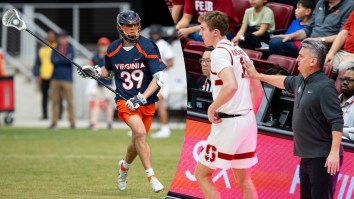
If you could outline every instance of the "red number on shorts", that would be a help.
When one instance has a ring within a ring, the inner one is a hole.
[[[214,162],[216,158],[216,152],[217,150],[215,146],[211,145],[207,145],[206,148],[206,152],[205,159],[210,162]]]
[[[124,82],[122,84],[124,89],[129,90],[133,89],[134,83],[133,81],[137,82],[137,87],[138,89],[141,88],[142,82],[144,77],[144,73],[140,70],[135,70],[131,73],[130,73],[127,71],[122,71],[121,73],[121,77],[124,78]]]

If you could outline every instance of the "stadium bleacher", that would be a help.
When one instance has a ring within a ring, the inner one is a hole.
[[[243,49],[253,62],[257,70],[262,73],[265,73],[268,69],[273,68],[281,67],[289,71],[290,75],[298,75],[299,73],[297,59],[292,57],[285,56],[279,55],[269,55],[268,50],[255,50]],[[187,39],[182,42],[183,48],[183,53],[185,61],[186,71],[194,77],[192,78],[198,79],[202,74],[201,67],[199,63],[199,58],[201,58],[205,47],[204,43]],[[266,5],[273,10],[275,18],[276,29],[273,33],[275,34],[284,33],[293,18],[294,6],[285,4],[273,2],[270,2]],[[234,12],[237,17],[239,22],[242,22],[245,10],[251,6],[248,0],[234,0],[233,4],[235,12]],[[324,73],[329,77],[331,77],[332,70],[333,66],[329,64],[325,64],[323,68]],[[339,78],[345,73],[341,70],[336,81],[336,87],[339,94]],[[286,103],[293,101],[293,96],[283,96],[283,98],[289,98]],[[287,108],[292,107],[287,105]]]
[[[283,34],[289,26],[292,19],[293,11],[294,13],[294,8],[293,6],[279,3],[269,2],[271,3],[267,3],[266,6],[273,10],[274,15],[275,25],[275,30],[271,32],[273,33],[271,34]]]
[[[295,58],[284,56],[273,54],[274,55],[270,55],[267,60],[278,64],[280,66],[287,69],[291,75],[295,75],[299,73],[296,58]]]

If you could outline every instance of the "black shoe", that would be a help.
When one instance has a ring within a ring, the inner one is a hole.
[[[113,124],[109,123],[107,128],[110,129],[112,129],[112,125]]]
[[[94,124],[89,124],[91,125],[87,128],[90,130],[96,131],[97,130],[97,126]]]
[[[75,124],[71,124],[70,127],[72,129],[76,129],[76,128]]]
[[[51,123],[50,127],[49,128],[49,129],[53,129],[53,130],[57,129],[57,124],[55,123]]]

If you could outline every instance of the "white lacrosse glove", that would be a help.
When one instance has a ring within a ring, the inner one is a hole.
[[[133,111],[136,111],[141,105],[145,105],[147,102],[147,101],[143,95],[139,92],[137,96],[136,94],[133,98],[131,98],[126,102],[126,106]]]
[[[102,72],[101,68],[97,65],[93,66],[86,65],[84,66],[80,69],[81,68],[77,68],[77,71],[82,78],[92,79],[90,78],[92,78],[89,74],[98,78],[101,76]]]

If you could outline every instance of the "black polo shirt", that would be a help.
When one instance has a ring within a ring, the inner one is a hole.
[[[334,85],[321,70],[312,74],[305,79],[300,75],[286,77],[284,83],[285,89],[295,95],[295,99],[293,113],[292,127],[294,132],[294,155],[304,158],[326,157],[329,155],[332,143],[332,131],[337,131],[342,132],[343,128],[343,116],[339,100],[336,89]],[[342,145],[340,148],[340,155],[344,154]]]

